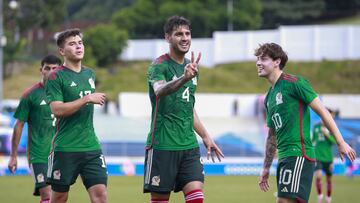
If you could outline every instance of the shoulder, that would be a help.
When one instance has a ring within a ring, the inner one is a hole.
[[[51,72],[49,76],[49,80],[56,80],[57,76],[61,74],[65,71],[66,71],[66,68],[63,66],[59,66],[57,67],[53,70]]]
[[[157,58],[152,62],[151,66],[160,65],[165,63],[167,64],[170,60],[170,56],[167,54],[163,54],[165,55],[162,55]]]
[[[285,73],[283,73],[281,77],[281,79],[287,82],[291,83],[295,83],[301,79],[301,77],[299,76],[289,74]]]
[[[25,90],[22,95],[21,99],[25,99],[29,97],[32,93],[41,88],[43,88],[43,86],[40,82],[38,83],[37,83],[30,87]]]

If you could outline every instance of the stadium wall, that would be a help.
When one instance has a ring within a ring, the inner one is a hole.
[[[353,60],[360,59],[360,43],[360,38],[355,36],[360,36],[360,26],[356,25],[310,25],[308,26],[282,26],[275,30],[241,31],[234,31],[230,32],[224,31],[215,31],[212,38],[200,38],[192,40],[191,51],[198,52],[202,52],[202,60],[199,62],[206,67],[213,67],[218,64],[246,61],[255,61],[253,54],[254,50],[259,44],[267,42],[274,42],[280,44],[287,52],[291,61],[310,61],[333,60]],[[168,45],[165,40],[159,39],[154,39],[150,40],[129,40],[128,46],[119,57],[123,60],[152,60],[168,51]],[[186,57],[190,57],[190,51]]]

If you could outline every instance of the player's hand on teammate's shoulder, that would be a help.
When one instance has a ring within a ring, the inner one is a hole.
[[[106,95],[103,93],[93,93],[85,96],[86,98],[87,103],[90,103],[103,105],[105,103],[106,99]]]
[[[189,80],[193,78],[197,75],[198,71],[198,64],[201,58],[201,52],[199,52],[198,56],[195,62],[194,52],[191,52],[191,59],[190,63],[189,63],[185,66],[184,73],[185,78]]]

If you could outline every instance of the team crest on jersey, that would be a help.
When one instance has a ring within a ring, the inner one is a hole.
[[[192,78],[193,85],[197,85],[197,77],[193,77],[195,78]]]
[[[92,89],[95,89],[95,83],[93,79],[91,78],[90,77],[88,81]]]
[[[39,183],[44,182],[44,175],[41,173],[37,175],[37,182]]]
[[[276,95],[276,105],[282,104],[283,102],[283,100],[281,92],[278,92]]]
[[[152,181],[151,185],[155,186],[159,186],[160,180],[160,176],[154,176],[152,177]]]
[[[61,175],[60,170],[55,170],[53,173],[53,178],[56,180],[60,180]]]

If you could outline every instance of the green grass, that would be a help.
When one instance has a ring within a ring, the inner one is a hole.
[[[258,177],[254,176],[206,176],[205,192],[206,203],[242,203],[275,202],[274,192],[276,192],[275,177],[271,177],[271,187],[269,192],[265,193],[260,191],[257,185]],[[109,203],[125,202],[130,203],[145,203],[149,202],[149,194],[142,194],[142,177],[119,177],[113,176],[109,178],[108,189],[108,197]],[[0,202],[27,203],[38,203],[38,198],[32,196],[33,183],[31,176],[15,176],[13,177],[0,177],[0,187],[1,189]],[[333,202],[359,202],[360,196],[360,177],[355,177],[352,181],[342,176],[335,176],[333,182]],[[69,203],[89,202],[87,193],[82,185],[81,181],[79,178],[77,183],[72,187],[69,196]],[[183,202],[183,194],[177,193],[171,196],[170,202]],[[309,203],[316,202],[316,192],[313,186]]]
[[[346,24],[359,25],[360,23],[360,14],[354,16],[343,18],[342,18],[330,21],[330,22],[324,24],[338,24],[336,25],[342,24]]]
[[[329,93],[339,93],[360,94],[360,61],[324,61],[318,62],[299,63],[293,62],[288,64],[284,71],[293,74],[298,74],[304,76],[312,85],[315,90],[320,94]],[[205,68],[200,68],[200,77],[197,92],[228,93],[263,93],[267,91],[269,85],[266,80],[258,78],[254,61],[243,63],[223,64],[211,69]],[[97,74],[97,91],[105,92],[110,100],[116,100],[119,93],[127,91],[140,92],[148,92],[146,77],[147,77],[147,69],[150,62],[144,61],[142,62],[134,62],[114,64],[111,71],[104,69],[95,69]],[[19,98],[25,89],[36,82],[40,80],[40,74],[36,63],[20,73],[16,74],[9,78],[5,79],[4,86],[4,98]]]

